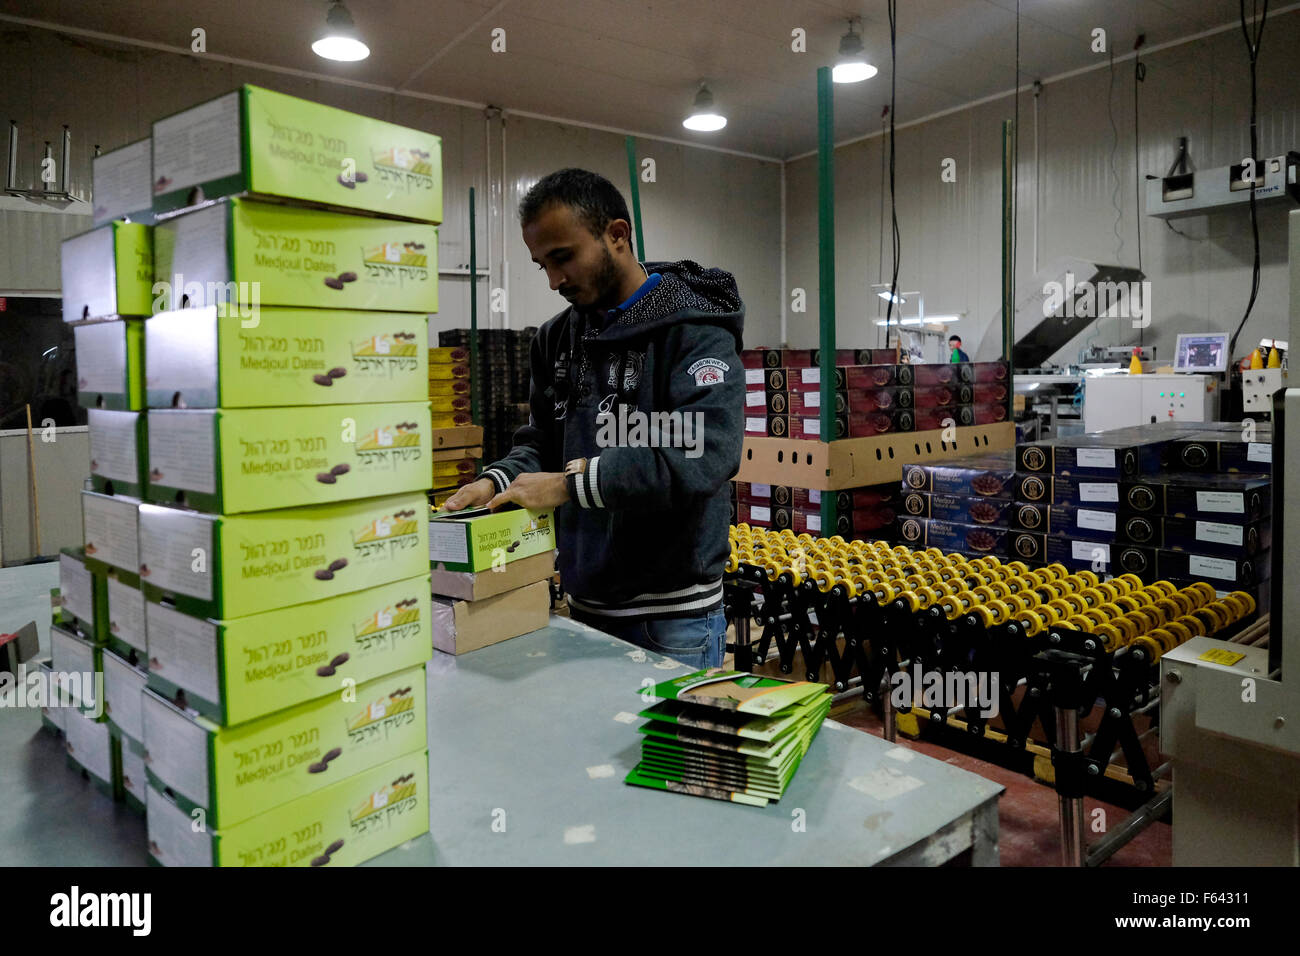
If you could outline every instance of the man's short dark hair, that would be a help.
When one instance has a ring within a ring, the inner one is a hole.
[[[530,188],[519,204],[518,211],[521,224],[525,226],[536,220],[545,208],[553,202],[568,205],[595,236],[601,237],[609,223],[616,219],[631,220],[627,204],[619,190],[607,179],[594,172],[577,168],[565,168],[547,175]]]
[[[949,335],[948,341],[949,343],[956,342],[961,345],[962,340],[960,336],[956,334]]]

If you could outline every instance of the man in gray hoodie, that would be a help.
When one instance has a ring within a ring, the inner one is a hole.
[[[534,509],[555,508],[560,572],[574,618],[641,646],[697,667],[721,665],[726,639],[722,609],[722,568],[729,551],[728,480],[738,471],[743,437],[744,374],[740,361],[744,308],[732,275],[688,261],[641,264],[635,257],[627,204],[609,180],[585,170],[564,169],[544,177],[524,196],[519,209],[525,244],[552,287],[570,306],[541,326],[531,346],[530,423],[515,434],[513,450],[445,503],[445,511],[510,502]]]

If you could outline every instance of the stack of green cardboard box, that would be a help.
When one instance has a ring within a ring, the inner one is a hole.
[[[63,318],[74,324],[79,403],[87,409],[91,474],[82,495],[83,546],[60,554],[60,586],[51,629],[51,659],[41,666],[53,695],[44,711],[47,722],[65,734],[69,761],[84,770],[99,787],[143,813],[144,773],[138,699],[143,688],[146,651],[143,596],[140,589],[137,526],[144,481],[145,413],[143,379],[144,322],[152,307],[153,239],[148,139],[94,158],[95,203],[92,229],[62,244]]]
[[[150,859],[164,865],[347,865],[363,861],[428,829],[424,662],[431,656],[426,491],[431,447],[427,378],[427,313],[437,311],[437,223],[442,218],[439,138],[250,86],[153,124],[151,172],[154,226],[151,312],[124,374],[148,410],[137,433],[134,482],[109,474],[102,498],[137,490],[135,580],[141,599],[146,651],[129,676],[115,661],[106,666],[108,718],[143,745]],[[135,678],[143,685],[132,708],[114,692]]]

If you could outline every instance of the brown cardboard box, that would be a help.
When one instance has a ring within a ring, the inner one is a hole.
[[[499,568],[478,572],[459,572],[442,570],[440,564],[435,564],[431,574],[433,595],[469,601],[478,601],[540,581],[549,579],[555,572],[555,552],[551,550],[503,565]]]
[[[451,654],[464,654],[547,626],[550,614],[550,596],[549,581],[543,580],[483,600],[475,601],[446,601],[435,598],[432,605],[433,644],[436,649]]]
[[[460,448],[483,445],[483,430],[481,426],[456,426],[458,427],[438,428],[432,430],[432,447],[435,451],[439,449]]]
[[[825,491],[901,481],[903,463],[941,463],[945,460],[1015,447],[1015,426],[1011,421],[981,426],[957,427],[955,436],[949,436],[942,430],[891,433],[872,438],[852,438],[828,442],[753,436],[746,434],[740,467],[735,480],[799,487]]]

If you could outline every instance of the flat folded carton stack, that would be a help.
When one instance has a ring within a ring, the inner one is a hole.
[[[652,693],[661,700],[639,714],[648,721],[637,729],[642,735],[641,759],[624,780],[632,785],[762,807],[781,799],[831,707],[828,685],[780,679],[712,668],[654,686]]]
[[[1006,362],[919,365],[898,363],[893,349],[837,349],[835,359],[833,435],[821,435],[821,373],[818,349],[749,349],[741,353],[745,379],[745,435],[783,437],[824,441],[1000,422],[1009,419],[1010,383]]]
[[[551,605],[550,582],[555,572],[554,513],[508,507],[492,512],[484,508],[430,515],[429,529],[434,648],[448,654],[464,654],[547,626]]]
[[[437,224],[442,215],[439,138],[248,85],[154,124],[149,165],[154,219],[148,285],[164,290],[135,323],[79,326],[82,403],[101,413],[91,422],[93,489],[83,494],[86,529],[84,553],[68,555],[61,610],[83,639],[96,635],[118,796],[147,813],[150,861],[163,865],[347,865],[362,862],[428,829],[424,664],[431,654],[426,498],[433,447],[429,399],[427,314],[437,310]]]

